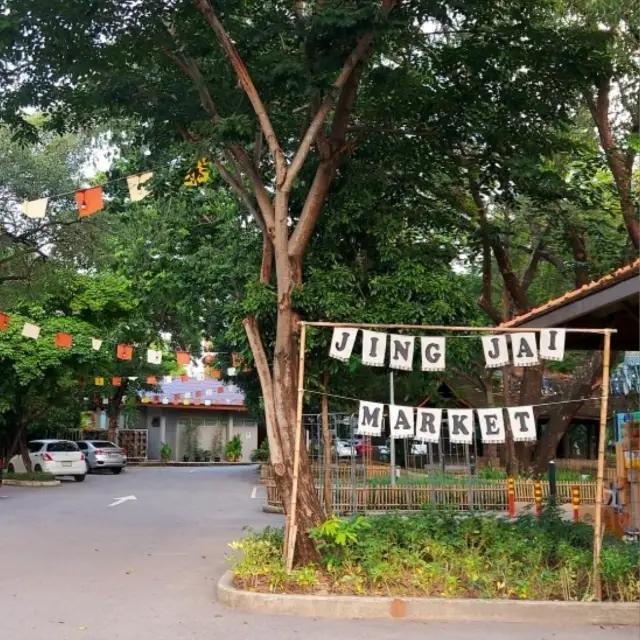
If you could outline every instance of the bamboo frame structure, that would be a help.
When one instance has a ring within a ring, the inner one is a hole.
[[[296,427],[293,480],[290,508],[286,523],[285,542],[285,556],[287,572],[292,568],[297,535],[296,517],[299,467],[300,463],[300,449],[302,437],[302,416],[304,396],[304,385],[306,334],[306,327],[412,330],[459,332],[483,332],[494,333],[539,332],[559,327],[531,328],[442,326],[438,325],[384,324],[322,322],[311,322],[302,321],[298,323],[301,328],[299,354],[298,393],[296,415]],[[577,328],[565,328],[566,333],[581,333],[600,334],[604,336],[603,355],[602,387],[603,391],[600,416],[600,428],[598,452],[598,469],[596,487],[596,501],[593,561],[596,597],[600,600],[602,596],[601,580],[598,573],[602,540],[602,506],[604,479],[604,469],[606,438],[606,425],[609,391],[609,375],[611,336],[617,329]]]
[[[599,566],[602,543],[602,508],[604,481],[604,470],[606,439],[606,425],[608,405],[611,331],[607,331],[604,335],[602,379],[603,396],[601,400],[598,453],[598,467],[596,481],[596,498],[594,544],[593,553],[594,587],[596,598],[602,601],[602,583],[599,571]]]

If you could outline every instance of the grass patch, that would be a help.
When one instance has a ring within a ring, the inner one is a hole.
[[[236,587],[266,592],[310,593],[366,595],[583,601],[593,599],[593,576],[592,563],[593,529],[588,525],[563,521],[556,510],[548,509],[542,517],[524,516],[513,522],[491,515],[466,515],[429,509],[415,516],[358,517],[348,520],[332,518],[309,534],[318,542],[321,557],[318,564],[298,567],[288,576],[282,560],[283,534],[282,529],[268,528],[231,545],[236,552],[232,559]],[[601,572],[606,600],[640,602],[640,583],[638,572],[640,553],[638,546],[607,537],[603,543]]]
[[[3,479],[11,480],[28,481],[51,481],[55,480],[55,476],[50,473],[44,472],[20,473],[9,473],[5,471],[3,474]]]

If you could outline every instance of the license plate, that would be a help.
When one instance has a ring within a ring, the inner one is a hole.
[[[62,464],[63,467],[70,467],[72,466],[72,462],[68,461],[63,461]]]
[[[116,457],[119,455],[116,453],[108,453],[108,456],[111,457]]]

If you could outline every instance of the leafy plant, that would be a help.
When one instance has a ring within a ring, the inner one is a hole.
[[[226,443],[225,448],[225,456],[227,460],[233,462],[237,462],[242,456],[242,440],[239,434],[235,434],[233,438]]]
[[[269,450],[268,441],[266,438],[257,449],[252,450],[250,458],[252,462],[269,462]]]
[[[160,455],[162,462],[166,464],[169,460],[172,454],[172,450],[168,442],[163,442],[160,451]]]

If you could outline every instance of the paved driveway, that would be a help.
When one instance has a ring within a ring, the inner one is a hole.
[[[90,475],[83,484],[68,482],[57,488],[41,489],[0,488],[0,633],[7,640],[115,640],[237,639],[250,640],[325,640],[332,638],[349,640],[416,639],[469,640],[491,636],[492,640],[637,640],[637,629],[566,629],[547,627],[526,628],[518,625],[439,624],[384,621],[334,621],[249,615],[226,610],[215,601],[215,584],[226,568],[227,542],[241,536],[243,527],[280,523],[280,517],[261,513],[261,487],[252,499],[257,474],[253,468],[187,469],[129,469],[121,475]],[[137,499],[109,508],[114,499],[135,494]]]

